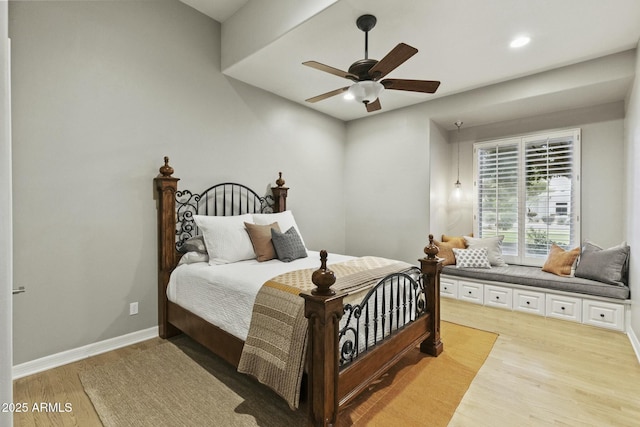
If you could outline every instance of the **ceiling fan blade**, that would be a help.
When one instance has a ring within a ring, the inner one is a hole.
[[[394,79],[386,79],[380,82],[386,89],[397,90],[420,92],[427,93],[434,93],[438,88],[440,84],[440,81],[418,80]]]
[[[371,112],[376,111],[381,109],[381,106],[379,98],[378,97],[375,101],[364,104],[366,105],[367,112]]]
[[[326,72],[335,75],[339,77],[346,78],[354,81],[358,81],[358,76],[350,73],[327,65],[314,61],[307,61],[302,63],[302,64],[318,70]]]
[[[403,63],[418,52],[417,49],[404,43],[400,43],[394,48],[381,60],[369,70],[369,74],[375,81],[383,77]]]
[[[306,99],[306,102],[314,103],[328,98],[337,95],[346,91],[349,89],[349,86],[341,88],[316,96],[308,99]]]

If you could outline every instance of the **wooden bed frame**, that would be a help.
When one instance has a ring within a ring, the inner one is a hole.
[[[344,293],[335,293],[330,287],[336,281],[333,273],[326,268],[326,252],[322,251],[321,267],[313,275],[312,281],[317,287],[309,294],[300,294],[305,300],[305,315],[308,319],[307,382],[307,396],[309,411],[309,426],[332,426],[336,424],[338,411],[397,362],[409,351],[419,345],[422,352],[436,357],[444,350],[440,337],[440,274],[442,266],[435,256],[437,249],[433,243],[433,237],[429,235],[430,243],[425,249],[427,256],[419,260],[423,286],[422,291],[426,305],[424,313],[358,357],[345,367],[339,367],[339,322],[344,313],[343,304]],[[172,177],[173,171],[166,156],[160,174],[154,180],[157,201],[158,241],[158,316],[160,337],[168,338],[183,332],[234,366],[238,366],[244,342],[167,299],[167,287],[169,278],[181,255],[176,248],[177,225],[176,198],[179,178]],[[286,200],[288,190],[280,176],[276,187],[271,187],[274,213],[286,211]]]

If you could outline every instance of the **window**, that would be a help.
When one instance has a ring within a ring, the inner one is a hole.
[[[566,130],[493,141],[474,143],[474,174],[475,178],[474,215],[474,232],[479,237],[504,235],[503,256],[508,263],[527,265],[542,265],[553,242],[567,250],[580,245],[580,129]]]

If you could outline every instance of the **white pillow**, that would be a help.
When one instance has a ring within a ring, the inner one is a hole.
[[[291,211],[289,210],[282,212],[278,213],[264,214],[253,214],[253,220],[255,224],[260,225],[268,225],[277,222],[280,229],[281,230],[285,231],[292,227],[294,227],[301,239],[303,244],[307,249],[304,241],[293,215]]]
[[[487,255],[488,252],[486,247],[481,248],[473,249],[464,249],[452,248],[456,261],[456,268],[492,268]]]
[[[205,244],[209,258],[209,265],[225,264],[255,258],[256,256],[249,236],[244,225],[245,222],[253,223],[253,219],[251,214],[233,216],[208,216],[194,215],[193,217],[204,238]]]
[[[487,254],[489,261],[492,266],[507,266],[507,265],[502,256],[502,242],[504,238],[504,234],[499,236],[484,238],[477,238],[466,236],[464,238],[467,245],[467,249],[475,249],[484,247],[487,248]]]

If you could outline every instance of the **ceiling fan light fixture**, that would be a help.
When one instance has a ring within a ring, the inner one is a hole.
[[[349,96],[350,98],[354,99],[358,102],[362,102],[367,103],[375,101],[378,97],[380,93],[384,90],[384,86],[379,82],[371,80],[367,80],[365,81],[357,82],[350,86],[345,96]]]

